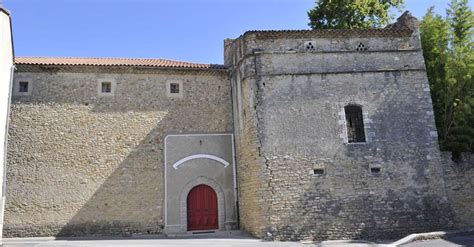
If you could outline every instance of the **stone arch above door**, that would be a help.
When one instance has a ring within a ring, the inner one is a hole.
[[[225,228],[224,223],[225,225],[225,202],[224,193],[221,187],[218,183],[213,180],[206,177],[200,176],[186,184],[181,192],[180,197],[180,229],[183,233],[187,231],[187,197],[189,193],[195,186],[203,184],[208,186],[212,188],[216,192],[217,196],[218,210],[218,218],[219,230],[224,230]]]

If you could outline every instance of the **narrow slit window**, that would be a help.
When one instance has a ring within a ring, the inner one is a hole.
[[[111,93],[112,91],[112,83],[110,82],[102,82],[101,87],[101,92],[104,93]]]
[[[19,84],[19,92],[22,93],[27,93],[29,90],[29,82],[27,81],[20,81]]]
[[[360,106],[354,105],[349,105],[344,108],[345,112],[346,119],[347,133],[348,143],[361,143],[366,142],[364,128],[362,109]]]
[[[380,173],[381,172],[381,168],[379,167],[371,167],[370,169],[372,173]]]
[[[173,94],[179,94],[180,92],[179,83],[171,83],[170,86],[170,93]]]
[[[324,169],[322,168],[315,168],[317,169],[313,169],[313,174],[316,175],[324,175],[325,173]]]

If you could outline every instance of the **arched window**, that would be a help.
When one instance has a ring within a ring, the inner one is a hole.
[[[347,131],[348,143],[356,143],[365,142],[365,136],[363,118],[362,109],[360,106],[356,105],[348,105],[344,107],[346,120]]]

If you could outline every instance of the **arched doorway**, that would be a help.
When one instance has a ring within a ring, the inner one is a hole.
[[[187,197],[187,231],[201,230],[205,230],[218,229],[218,210],[217,195],[215,191],[209,186],[202,184],[194,187],[189,193]]]

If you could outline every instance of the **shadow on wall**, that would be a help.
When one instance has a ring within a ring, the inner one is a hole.
[[[161,155],[162,151],[163,129],[169,126],[173,118],[172,110],[166,109],[159,111],[150,108],[151,112],[160,112],[165,115],[160,117],[153,116],[155,124],[142,140],[125,140],[124,142],[137,141],[124,158],[115,157],[117,145],[110,149],[99,150],[111,153],[100,153],[101,158],[106,158],[87,165],[94,166],[100,166],[110,162],[107,166],[112,166],[111,172],[107,174],[98,169],[96,174],[91,174],[85,177],[85,181],[75,181],[79,189],[81,183],[89,183],[93,190],[89,189],[93,194],[89,197],[76,198],[79,202],[75,203],[80,207],[68,221],[66,225],[60,225],[58,231],[52,233],[57,236],[67,237],[76,236],[107,236],[118,235],[127,236],[135,233],[150,234],[160,233],[163,228],[162,216],[163,174]],[[90,114],[126,114],[131,109],[124,109],[118,112],[108,112],[109,106],[97,105],[91,110]],[[134,128],[143,128],[142,124],[135,126],[127,126],[132,132]],[[100,179],[92,179],[98,175],[100,175]],[[126,139],[128,133],[122,133]],[[108,140],[113,142],[116,140]]]
[[[292,157],[269,158],[266,165],[272,177],[266,181],[271,192],[270,203],[265,206],[268,211],[270,226],[263,233],[265,238],[271,240],[290,240],[309,239],[316,240],[339,239],[364,239],[369,240],[398,238],[407,234],[437,230],[448,230],[454,228],[453,211],[445,193],[439,156],[436,141],[430,135],[429,125],[411,123],[425,120],[433,124],[432,118],[421,114],[431,110],[429,104],[422,106],[404,101],[398,90],[393,90],[392,94],[384,95],[384,101],[371,114],[373,128],[377,129],[374,141],[364,144],[350,145],[338,145],[337,150],[333,150],[324,157]],[[325,169],[324,174],[310,174],[315,164]],[[376,165],[382,169],[371,172],[371,165]],[[401,119],[393,122],[393,116]],[[336,118],[327,120],[337,122]],[[276,154],[266,154],[271,157]]]
[[[448,197],[452,203],[456,218],[456,222],[459,228],[470,228],[474,227],[474,194],[472,193],[474,190],[474,153],[463,153],[459,162],[452,161],[451,153],[447,152],[443,152],[442,155],[444,162],[444,178],[448,195]]]
[[[57,234],[57,236],[121,235],[126,236],[133,234],[154,234],[161,233],[164,227],[163,216],[163,198],[164,194],[163,165],[163,143],[166,133],[175,133],[196,131],[201,132],[224,132],[226,127],[213,116],[218,113],[213,111],[203,112],[201,107],[195,106],[182,106],[166,109],[167,114],[158,123],[115,169],[81,208]],[[97,107],[92,111],[99,112],[107,111],[106,107]],[[213,118],[217,121],[206,121]]]
[[[387,181],[391,175],[366,175],[334,174],[332,169],[327,169],[327,175],[314,175],[308,178],[300,177],[299,186],[292,186],[303,188],[305,190],[293,191],[282,190],[273,196],[283,201],[290,195],[297,200],[293,203],[285,203],[269,206],[269,214],[283,216],[272,223],[272,227],[267,228],[263,238],[271,240],[294,240],[307,239],[318,240],[341,239],[376,240],[395,239],[413,233],[453,229],[453,212],[448,202],[440,195],[429,191],[428,185],[413,187],[409,186],[390,189],[395,184]],[[302,162],[295,161],[286,165],[302,167]],[[358,162],[349,163],[354,166],[360,165],[369,172],[369,168]],[[312,164],[303,164],[309,170]],[[279,179],[276,172],[273,172],[275,179]],[[284,207],[284,211],[274,209]]]
[[[162,137],[159,132],[160,127],[156,126],[150,132],[114,170],[80,209],[57,234],[57,236],[80,236],[103,235],[129,235],[135,233],[145,233],[152,234],[162,232],[162,216],[163,174],[160,156]],[[166,121],[166,117],[160,123]]]
[[[155,234],[163,231],[163,141],[166,134],[188,132],[216,133],[229,131],[230,124],[227,118],[225,105],[217,107],[205,104],[181,104],[161,106],[152,106],[136,109],[120,106],[118,111],[114,105],[100,104],[94,106],[86,104],[49,103],[43,104],[18,104],[17,114],[12,117],[15,121],[11,126],[20,132],[25,131],[28,137],[16,136],[18,144],[11,144],[31,148],[35,158],[26,159],[19,154],[11,154],[19,157],[9,168],[10,178],[8,186],[10,201],[7,205],[5,231],[6,237],[57,236],[91,236],[143,234]],[[33,119],[36,128],[21,125],[25,117]]]
[[[166,134],[193,133],[227,133],[232,131],[229,89],[226,85],[227,76],[225,72],[211,72],[165,71],[155,74],[153,69],[150,74],[111,74],[117,80],[117,90],[113,97],[97,97],[97,81],[105,71],[95,74],[83,73],[17,73],[17,77],[34,77],[37,84],[29,97],[13,97],[12,102],[12,123],[10,127],[9,157],[7,194],[8,198],[5,213],[5,235],[11,237],[44,236],[127,235],[134,233],[160,233],[163,227],[163,141]],[[165,81],[174,78],[182,79],[186,85],[184,89],[185,98],[167,98]]]

